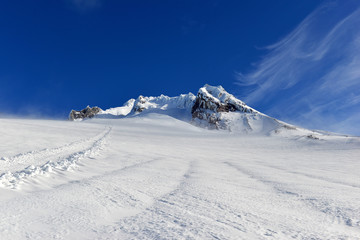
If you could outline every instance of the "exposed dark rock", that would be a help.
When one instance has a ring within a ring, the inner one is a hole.
[[[215,87],[207,85],[200,89],[198,93],[194,104],[191,111],[193,120],[199,119],[203,121],[204,120],[209,123],[211,128],[215,128],[217,129],[227,127],[223,124],[220,124],[221,118],[221,113],[230,112],[235,112],[237,111],[247,113],[252,113],[255,111],[253,109],[247,106],[241,101],[237,99],[232,95],[226,92],[221,86]]]
[[[98,107],[91,107],[87,106],[86,108],[79,111],[73,110],[70,112],[69,116],[69,120],[73,121],[79,119],[91,118],[98,114],[102,109]]]
[[[297,130],[297,128],[293,126],[286,124],[280,124],[282,125],[273,132],[277,134],[278,134],[282,132],[284,129],[287,130]],[[278,123],[280,122],[276,120]]]
[[[314,135],[311,134],[307,136],[307,138],[317,140],[321,139],[319,138]]]
[[[284,123],[283,128],[284,128],[288,130],[296,130],[296,127],[285,124]]]

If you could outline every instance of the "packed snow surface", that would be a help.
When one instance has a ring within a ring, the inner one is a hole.
[[[271,135],[251,135],[202,129],[169,116],[151,113],[120,119],[93,119],[81,122],[0,119],[0,239],[194,239],[360,239],[360,138],[319,133],[319,137],[286,134],[286,127],[280,133]]]

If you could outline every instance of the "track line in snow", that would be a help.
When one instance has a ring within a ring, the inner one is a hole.
[[[288,170],[284,168],[263,163],[264,162],[258,162],[263,166],[268,167],[273,169],[282,171],[288,173],[302,176],[310,178],[316,180],[324,181],[330,183],[337,184],[349,187],[360,188],[360,184],[351,184],[341,181],[337,181],[333,179],[328,178],[314,175],[306,173],[304,173],[296,171]]]
[[[285,185],[275,181],[272,181],[267,178],[263,176],[260,176],[250,171],[228,162],[223,163],[227,165],[248,176],[253,179],[262,183],[265,185],[270,187],[278,193],[285,196],[290,200],[292,199],[295,201],[303,202],[306,206],[325,214],[330,218],[333,223],[344,225],[348,227],[354,227],[360,230],[360,219],[357,219],[353,213],[353,209],[346,209],[339,207],[340,203],[332,201],[323,197],[315,196],[312,197],[304,196],[309,194],[307,193],[297,193],[296,191],[287,189]],[[285,171],[288,174],[293,174],[293,173]],[[325,181],[326,180],[318,179],[317,180]],[[307,175],[303,177],[308,177]],[[351,187],[350,185],[346,187]]]
[[[115,170],[105,172],[100,175],[96,175],[91,177],[79,180],[71,181],[54,187],[54,189],[64,188],[68,185],[80,184],[85,185],[89,185],[94,182],[99,181],[107,177],[116,176],[125,171],[138,168],[143,166],[144,165],[150,164],[159,161],[164,160],[161,158],[154,158],[154,159],[137,162],[133,164],[127,165]]]
[[[105,141],[112,129],[110,126],[101,135],[96,137],[71,143],[58,148],[50,149],[46,149],[35,152],[31,152],[24,154],[19,154],[10,159],[13,161],[17,161],[15,160],[28,157],[39,160],[46,160],[49,156],[57,155],[67,150],[73,146],[84,142],[91,143],[90,147],[83,149],[77,149],[77,151],[71,153],[66,155],[55,161],[48,160],[46,163],[39,165],[31,165],[22,170],[11,172],[9,171],[0,175],[0,186],[13,189],[17,189],[21,183],[23,183],[25,179],[36,176],[43,175],[56,171],[67,171],[76,167],[81,159],[90,158],[94,156],[103,149],[104,144],[105,146]],[[80,148],[82,145],[80,144]]]
[[[93,137],[87,138],[72,142],[59,147],[51,148],[45,148],[40,150],[25,152],[27,153],[20,153],[13,156],[4,156],[0,158],[0,160],[4,161],[7,165],[16,164],[20,164],[24,163],[25,164],[32,161],[35,162],[41,159],[44,159],[61,154],[67,151],[73,151],[78,148],[87,143],[89,143],[95,141],[100,137],[104,135],[104,131],[101,132],[101,133]]]
[[[283,194],[290,195],[298,197],[301,196],[301,195],[292,191],[286,190],[280,186],[280,184],[274,181],[267,180],[267,179],[262,176],[258,176],[254,174],[254,173],[247,170],[229,162],[225,162],[223,163],[227,165],[230,167],[234,168],[238,171],[250,177],[251,178],[256,180],[272,188],[277,192],[280,194]]]
[[[19,198],[6,202],[0,212],[3,217],[0,221],[0,235],[9,229],[11,229],[7,239],[11,239],[11,236],[22,236],[23,239],[26,234],[33,234],[30,236],[36,236],[40,231],[44,239],[51,239],[52,226],[56,225],[56,232],[59,233],[65,231],[87,233],[93,233],[94,229],[98,232],[106,231],[103,234],[110,234],[105,229],[112,228],[116,222],[125,217],[136,215],[141,213],[151,207],[158,198],[174,190],[178,185],[187,169],[187,162],[179,161],[155,155],[144,160],[141,156],[141,162],[129,165],[119,169],[88,178],[59,185],[54,188],[39,191],[34,194],[26,194],[23,198]],[[48,210],[46,215],[40,215],[36,221],[41,226],[40,230],[28,225],[31,212],[37,213],[43,211],[44,209]],[[129,239],[124,237],[119,237],[118,232],[106,239]],[[63,232],[64,239],[78,238],[67,234]],[[16,223],[17,225],[12,225],[6,229],[4,222]],[[17,211],[16,206],[20,206],[27,211]],[[67,207],[51,209],[59,205]],[[27,227],[20,229],[16,227],[19,225]],[[90,238],[98,238],[98,235]]]
[[[188,168],[181,178],[174,190],[156,199],[153,204],[140,214],[123,219],[117,223],[117,226],[110,230],[115,234],[119,230],[129,235],[128,239],[156,239],[161,238],[161,232],[165,232],[170,239],[205,239],[209,238],[216,239],[228,239],[230,236],[223,233],[230,232],[235,236],[245,233],[247,231],[241,220],[244,217],[236,213],[234,209],[229,209],[228,206],[218,201],[217,197],[213,198],[207,194],[207,189],[199,188],[196,183],[199,181],[203,181],[200,172],[202,168],[197,160],[189,162]]]

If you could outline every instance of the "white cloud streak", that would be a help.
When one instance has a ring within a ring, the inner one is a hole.
[[[237,84],[241,86],[252,86],[252,91],[246,93],[244,100],[255,107],[261,106],[266,113],[287,121],[307,127],[360,135],[360,124],[353,119],[359,119],[360,103],[359,104],[360,87],[360,2],[356,1],[340,2],[329,2],[321,6],[304,19],[292,32],[279,42],[267,47],[268,53],[260,62],[255,65],[255,69],[251,72],[244,74],[239,73]],[[357,128],[352,125],[357,123]]]

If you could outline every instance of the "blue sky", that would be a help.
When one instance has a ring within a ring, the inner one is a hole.
[[[238,86],[249,89],[243,99],[270,115],[302,126],[314,129],[321,129],[352,134],[360,135],[360,1],[326,1],[313,11],[287,35],[276,42],[265,47],[267,53],[254,65],[254,69],[245,73],[238,72]]]
[[[32,114],[45,117],[65,118],[71,109],[80,109],[90,105],[97,105],[104,108],[119,106],[129,99],[142,95],[153,96],[163,94],[173,96],[190,91],[194,93],[204,84],[220,85],[256,109],[285,121],[307,127],[360,135],[358,128],[360,120],[359,67],[359,29],[355,27],[360,18],[358,1],[283,0],[223,1],[210,0],[206,1],[191,0],[155,1],[126,0],[122,1],[100,0],[46,0],[22,1],[15,0],[0,2],[0,47],[0,113],[26,115]]]

